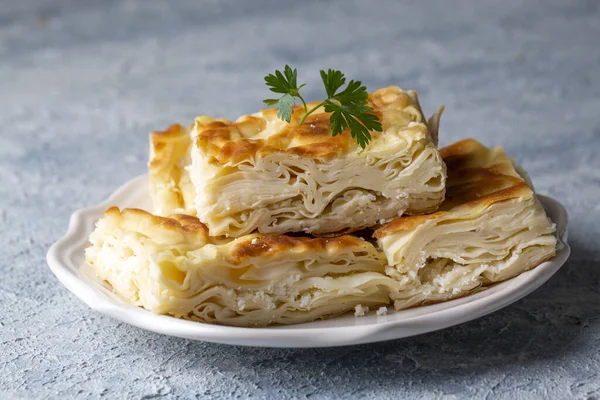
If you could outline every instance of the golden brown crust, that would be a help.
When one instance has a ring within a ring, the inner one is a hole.
[[[112,207],[105,211],[104,215],[107,220],[113,219],[117,221],[120,229],[136,232],[151,238],[159,243],[166,243],[171,245],[188,244],[199,247],[208,244],[234,242],[230,252],[227,256],[232,264],[237,264],[248,258],[271,256],[288,252],[300,253],[309,252],[328,252],[335,253],[344,248],[357,248],[371,245],[355,236],[347,235],[329,238],[318,238],[307,236],[293,236],[278,234],[252,234],[236,239],[217,238],[209,237],[207,227],[194,216],[179,214],[168,217],[157,216],[140,209],[133,208],[121,210],[116,207]]]
[[[188,173],[185,167],[189,164],[191,143],[190,130],[178,124],[174,124],[164,131],[154,132],[150,135],[149,180],[149,187],[154,207],[154,212],[159,215],[167,215],[177,212],[194,213],[193,200],[195,196],[195,189],[192,184]]]
[[[399,231],[410,230],[427,221],[436,219],[447,215],[451,212],[486,208],[495,203],[518,198],[530,198],[534,193],[515,170],[511,161],[499,148],[489,149],[473,139],[465,139],[439,150],[447,167],[448,174],[446,189],[446,197],[440,208],[441,211],[426,215],[400,217],[375,231],[374,237],[379,238]]]
[[[210,162],[222,165],[229,162],[238,163],[253,157],[261,157],[275,153],[282,153],[304,157],[323,159],[328,159],[358,148],[348,129],[335,137],[331,136],[330,116],[322,107],[308,117],[301,126],[297,125],[303,113],[303,106],[293,106],[292,122],[288,124],[278,118],[275,109],[266,109],[255,115],[243,116],[235,122],[223,120],[217,121],[204,117],[196,119],[194,128],[195,144],[204,156],[210,157]],[[373,113],[378,115],[383,125],[384,130],[393,123],[397,128],[399,119],[407,125],[411,122],[422,122],[426,128],[408,130],[416,141],[427,138],[426,124],[415,92],[405,92],[397,87],[387,87],[376,91],[369,95],[369,105],[374,109]],[[383,134],[376,132],[371,132],[374,141]],[[318,103],[309,103],[308,108],[315,107]]]
[[[175,163],[171,162],[171,157],[181,157],[181,151],[177,151],[178,147],[181,147],[182,143],[187,147],[187,144],[183,143],[188,141],[189,141],[189,134],[186,128],[179,124],[173,124],[170,127],[163,131],[153,132],[150,137],[152,156],[149,162],[149,169],[151,173],[168,167]]]
[[[105,211],[104,215],[107,220],[117,220],[121,229],[140,233],[147,236],[160,243],[179,244],[187,243],[192,244],[203,245],[210,242],[207,227],[203,224],[195,217],[187,215],[179,214],[168,217],[159,217],[141,209],[129,208],[121,211],[118,207],[113,206]]]
[[[354,248],[369,245],[366,241],[361,240],[354,236],[347,235],[329,238],[316,238],[304,236],[297,237],[293,236],[277,234],[261,234],[243,239],[238,239],[231,249],[231,253],[228,256],[230,262],[235,265],[241,263],[247,258],[265,257],[288,252],[301,254],[309,252],[328,253],[337,254],[341,249]]]
[[[444,160],[448,160],[450,161],[452,157],[459,157],[464,160],[465,157],[474,153],[481,147],[481,144],[473,138],[467,138],[451,144],[439,150],[440,154]]]

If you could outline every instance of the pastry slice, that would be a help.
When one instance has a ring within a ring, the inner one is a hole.
[[[190,150],[191,142],[188,129],[178,124],[174,124],[164,131],[151,133],[150,138],[150,154],[148,167],[149,173],[149,189],[153,204],[153,210],[156,215],[185,214],[195,215],[194,199],[196,194],[188,173],[185,167],[190,163]]]
[[[323,235],[357,230],[394,219],[403,214],[420,214],[435,211],[444,198],[445,168],[436,146],[440,109],[429,122],[424,118],[415,91],[405,92],[397,87],[389,87],[375,91],[369,97],[369,104],[382,121],[383,133],[371,132],[373,139],[364,151],[346,131],[333,138],[328,114],[321,109],[310,115],[301,126],[297,124],[303,110],[296,106],[291,124],[277,118],[275,108],[239,118],[236,122],[200,117],[195,120],[190,133],[191,165],[181,168],[189,162],[183,150],[186,146],[185,134],[179,129],[180,147],[161,145],[163,141],[174,140],[170,134],[153,134],[152,141],[155,149],[151,156],[150,169],[161,167],[159,174],[151,172],[155,212],[164,215],[182,211],[196,215],[208,228],[211,235],[240,237],[256,230],[262,233],[302,232]],[[195,207],[191,207],[187,194],[188,172],[195,189]],[[186,187],[179,187],[176,182],[183,182]],[[157,196],[157,188],[164,193]]]
[[[426,215],[400,217],[375,231],[376,242],[370,239],[368,233],[355,234],[324,238],[291,235],[254,233],[238,238],[210,237],[206,226],[193,216],[176,214],[170,218],[156,216],[140,210],[110,208],[98,223],[90,238],[91,245],[86,251],[87,262],[99,277],[112,285],[114,291],[131,303],[155,312],[198,321],[239,326],[262,326],[272,324],[293,324],[337,315],[356,308],[384,306],[392,302],[397,310],[417,305],[448,300],[469,294],[485,286],[513,277],[553,257],[557,245],[553,226],[533,192],[500,148],[489,149],[470,138],[440,150],[448,167],[447,196],[439,211]]]
[[[489,149],[471,138],[439,150],[448,168],[446,199],[438,211],[428,215],[402,217],[378,229],[375,235],[388,260],[387,274],[397,279],[412,279],[402,291],[392,293],[396,310],[424,303],[443,301],[467,294],[480,287],[508,279],[536,266],[554,256],[557,243],[554,233],[555,229],[533,191],[515,169],[512,162],[500,148]]]
[[[386,258],[371,242],[349,235],[332,238],[315,238],[280,235],[251,234],[237,239],[208,236],[208,229],[193,216],[176,215],[171,218],[159,217],[140,210],[110,208],[105,214],[90,237],[91,246],[86,249],[86,260],[99,278],[110,283],[114,291],[129,302],[154,312],[192,320],[236,326],[261,326],[271,324],[293,324],[337,315],[352,310],[357,306],[372,307],[390,304],[389,292],[402,289],[397,281],[385,275]]]

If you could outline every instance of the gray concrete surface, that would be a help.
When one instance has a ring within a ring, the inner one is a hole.
[[[391,398],[600,399],[600,1],[402,1],[171,1],[0,1],[0,272],[0,398],[230,398]],[[373,87],[392,84],[417,89],[428,113],[441,102],[447,104],[441,131],[442,145],[470,135],[490,145],[501,144],[528,169],[539,191],[563,201],[571,215],[570,241],[574,251],[568,264],[541,289],[510,307],[470,323],[409,339],[345,348],[306,350],[275,350],[221,346],[166,337],[136,329],[93,312],[58,283],[43,260],[50,244],[64,232],[72,210],[100,201],[124,181],[145,171],[148,132],[202,114],[231,117],[256,110],[268,93],[261,77],[287,63],[297,67],[311,100],[321,93],[317,69],[335,67]]]

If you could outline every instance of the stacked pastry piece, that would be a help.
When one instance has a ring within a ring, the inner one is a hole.
[[[136,209],[108,209],[92,234],[86,256],[95,273],[129,302],[157,313],[206,322],[240,326],[299,323],[341,314],[351,310],[391,306],[397,309],[460,297],[481,287],[510,278],[554,256],[556,244],[553,226],[530,188],[501,149],[488,149],[470,138],[438,151],[436,147],[440,111],[428,121],[424,118],[416,94],[391,87],[372,92],[368,100],[383,124],[383,133],[372,132],[373,140],[364,150],[357,146],[347,132],[332,138],[327,114],[321,111],[310,116],[300,127],[297,122],[300,109],[289,124],[278,119],[273,109],[242,117],[235,122],[200,116],[189,129],[177,125],[151,136],[150,183],[155,215]]]
[[[370,105],[378,115],[383,126],[383,133],[372,132],[373,140],[364,152],[346,132],[332,138],[328,114],[320,110],[310,116],[302,125],[298,125],[301,108],[297,109],[290,124],[276,117],[275,109],[264,110],[258,114],[241,117],[234,123],[221,119],[198,117],[189,131],[179,125],[173,125],[168,131],[152,134],[151,141],[150,179],[156,214],[165,215],[181,212],[195,215],[208,226],[210,234],[239,237],[257,230],[262,233],[303,232],[320,235],[369,227],[380,221],[389,221],[405,213],[420,214],[435,211],[444,198],[445,167],[436,148],[439,111],[428,124],[424,117],[415,92],[404,92],[395,86],[376,91],[369,96]]]

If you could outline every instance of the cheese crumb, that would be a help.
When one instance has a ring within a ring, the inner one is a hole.
[[[387,307],[383,306],[379,308],[376,313],[377,316],[382,316],[387,315],[388,309],[387,311]]]
[[[258,242],[258,237],[257,239],[256,237],[252,239],[251,243],[252,245],[256,245]]]
[[[359,305],[355,306],[355,314],[354,312],[355,317],[361,317],[366,315],[369,311],[369,307],[363,307],[362,305],[358,304]]]
[[[239,311],[243,311],[245,309],[246,305],[245,300],[241,299],[239,300],[238,301],[238,307]]]
[[[308,307],[311,301],[311,297],[309,294],[305,294],[301,297],[300,302],[300,306],[304,308]]]

